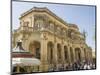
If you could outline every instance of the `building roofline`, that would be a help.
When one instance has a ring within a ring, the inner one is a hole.
[[[79,30],[78,26],[76,24],[68,23],[68,26],[71,27],[77,28]]]
[[[26,15],[27,15],[32,12],[39,11],[46,12],[50,15],[55,17],[55,18],[61,22],[66,25],[68,25],[67,22],[66,22],[55,14],[50,10],[46,7],[34,7],[25,12],[21,14],[20,18],[18,19],[20,19]]]

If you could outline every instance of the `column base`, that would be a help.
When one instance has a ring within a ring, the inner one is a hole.
[[[48,64],[41,64],[40,67],[40,72],[48,72]]]

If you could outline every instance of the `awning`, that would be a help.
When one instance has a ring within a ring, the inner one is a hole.
[[[31,66],[40,65],[40,63],[41,63],[39,59],[33,58],[12,58],[12,66],[17,66],[15,65],[24,66]]]

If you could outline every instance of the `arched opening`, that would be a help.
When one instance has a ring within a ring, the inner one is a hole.
[[[48,55],[47,53],[48,57],[48,63],[51,64],[53,63],[53,52],[54,46],[52,42],[48,42],[47,47],[47,51]]]
[[[29,46],[29,50],[34,56],[35,57],[39,59],[40,59],[40,42],[36,41],[32,41],[34,42],[31,42]]]
[[[74,59],[73,54],[73,50],[71,46],[70,48],[70,55],[71,61],[72,63]]]
[[[68,51],[67,46],[64,46],[64,52],[65,60],[67,63],[68,59]]]
[[[86,49],[84,47],[84,58],[86,61]]]
[[[58,63],[61,63],[61,45],[59,44],[57,44],[57,53],[58,59]]]
[[[75,55],[76,61],[81,61],[81,53],[80,48],[75,48]]]

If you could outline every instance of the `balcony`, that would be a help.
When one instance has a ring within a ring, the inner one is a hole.
[[[18,31],[29,32],[33,32],[33,27],[23,26],[19,28]]]

